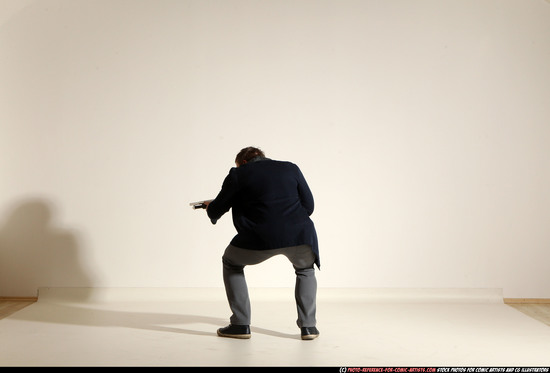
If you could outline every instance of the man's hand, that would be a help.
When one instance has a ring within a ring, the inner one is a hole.
[[[191,207],[192,205],[193,209],[206,209],[208,206],[213,200],[204,200],[206,201],[201,201],[189,203]]]

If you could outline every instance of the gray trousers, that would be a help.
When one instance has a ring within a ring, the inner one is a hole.
[[[251,315],[250,301],[244,271],[244,266],[258,264],[276,255],[282,254],[286,256],[292,264],[296,273],[295,296],[298,316],[297,323],[298,327],[316,327],[316,302],[317,284],[314,266],[315,257],[309,245],[305,245],[269,250],[248,250],[229,245],[226,249],[222,258],[224,283],[228,301],[232,314],[229,321],[234,325],[250,325]]]

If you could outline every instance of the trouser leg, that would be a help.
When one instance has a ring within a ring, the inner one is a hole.
[[[223,276],[226,294],[230,308],[232,312],[230,319],[231,324],[236,325],[250,325],[251,319],[251,310],[248,289],[244,272],[244,266],[258,264],[276,254],[275,250],[261,251],[244,249],[229,245],[226,249],[222,259],[223,267]]]
[[[297,323],[298,327],[311,327],[316,326],[316,301],[317,283],[314,271],[314,268],[306,268],[304,269],[296,269],[296,277],[295,294],[298,316]]]
[[[222,259],[223,265],[223,277],[227,299],[232,313],[230,319],[230,323],[234,325],[250,325],[251,311],[248,290],[244,273],[244,266],[234,265],[224,258]]]
[[[317,282],[315,275],[314,263],[315,257],[308,245],[296,247],[291,249],[287,256],[294,266],[296,276],[295,291],[295,297],[298,316],[297,323],[298,327],[312,327],[316,326],[316,304]]]

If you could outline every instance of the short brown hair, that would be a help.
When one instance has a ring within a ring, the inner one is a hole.
[[[265,155],[261,149],[254,147],[247,147],[240,150],[235,159],[235,163],[240,166],[241,165],[245,162],[247,162],[254,158],[258,156],[265,157]]]

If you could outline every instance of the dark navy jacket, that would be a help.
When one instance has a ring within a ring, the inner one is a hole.
[[[310,217],[314,210],[314,201],[313,196],[305,179],[298,166],[290,162],[272,160],[267,158],[258,157],[237,168],[232,168],[224,181],[220,192],[208,207],[207,213],[213,224],[232,208],[233,223],[237,231],[237,235],[232,239],[231,244],[237,247],[254,250],[264,250],[295,246],[306,244],[310,245],[316,257],[316,266],[320,267],[318,243],[315,227]]]

